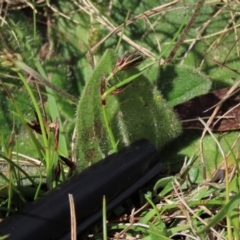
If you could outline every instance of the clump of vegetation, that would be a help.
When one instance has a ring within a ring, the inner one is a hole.
[[[107,237],[97,225],[91,229],[96,239],[239,239],[238,207],[239,201],[238,133],[239,125],[238,121],[239,57],[239,2],[175,1],[160,5],[154,1],[70,1],[40,1],[3,2],[1,10],[0,49],[1,66],[1,99],[0,118],[1,151],[0,206],[2,219],[23,208],[26,204],[35,200],[45,193],[95,162],[141,138],[146,138],[160,151],[159,160],[165,164],[166,174],[159,177],[139,191],[137,203],[131,198],[117,208],[108,219]],[[114,221],[112,216],[118,217],[118,222]]]

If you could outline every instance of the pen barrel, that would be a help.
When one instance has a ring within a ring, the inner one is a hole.
[[[103,195],[105,195],[108,202],[117,196],[123,191],[149,171],[155,165],[158,160],[157,151],[153,145],[145,139],[142,139],[124,148],[117,153],[113,154],[98,162],[68,180],[54,189],[45,194],[36,201],[18,213],[11,216],[0,223],[0,236],[9,234],[9,240],[23,240],[30,239],[39,240],[56,239],[64,233],[69,231],[70,227],[70,208],[68,194],[72,194],[74,199],[77,223],[83,221],[95,212],[101,208]]]

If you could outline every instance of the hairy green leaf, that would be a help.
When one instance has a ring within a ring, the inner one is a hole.
[[[196,96],[207,93],[211,87],[211,82],[207,76],[196,70],[187,66],[167,65],[162,67],[158,81],[158,86],[166,100],[168,101],[169,105],[174,106],[181,103],[186,101]]]
[[[141,138],[146,138],[152,142],[157,149],[161,149],[167,143],[179,135],[181,131],[181,127],[179,122],[172,110],[167,104],[155,86],[153,86],[147,78],[142,75],[136,78],[135,80],[125,87],[123,91],[117,94],[107,96],[106,101],[106,106],[108,115],[109,125],[117,142],[119,149]],[[118,58],[116,54],[111,50],[107,50],[88,81],[81,97],[77,111],[77,131],[78,135],[77,142],[77,150],[79,161],[78,165],[81,170],[111,153],[112,147],[109,137],[107,133],[103,116],[102,110],[100,88],[101,79],[110,75],[115,65]],[[131,76],[139,74],[135,68],[129,70],[120,72],[115,78],[109,81],[110,85],[124,80]]]

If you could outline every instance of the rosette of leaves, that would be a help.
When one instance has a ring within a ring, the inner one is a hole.
[[[159,151],[166,144],[178,136],[181,131],[181,126],[177,118],[160,93],[155,86],[135,68],[124,67],[120,72],[113,74],[114,70],[119,63],[117,55],[111,50],[107,50],[100,61],[86,85],[78,105],[77,112],[77,156],[79,160],[78,167],[81,170],[109,154],[113,151],[113,145],[107,129],[109,127],[116,141],[118,150],[127,145],[141,138],[147,138]],[[129,78],[132,77],[134,80],[122,88],[106,96],[104,106],[102,102],[101,83],[103,77],[107,79],[110,75],[114,75],[105,86],[112,86]],[[107,117],[107,122],[103,115],[103,106],[106,107]]]

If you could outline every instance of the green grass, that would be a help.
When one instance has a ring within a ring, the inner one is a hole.
[[[27,202],[35,200],[45,192],[57,186],[74,174],[107,155],[118,150],[136,140],[146,136],[160,152],[160,159],[166,166],[166,174],[155,179],[140,191],[137,203],[131,198],[116,208],[109,217],[103,209],[103,223],[107,218],[109,224],[97,225],[92,228],[94,239],[108,239],[125,234],[126,238],[139,236],[143,239],[240,239],[238,206],[239,202],[238,131],[221,133],[195,130],[181,130],[180,124],[171,107],[213,90],[238,84],[239,74],[239,2],[204,1],[162,2],[160,6],[156,1],[143,0],[139,1],[83,1],[60,1],[30,1],[13,5],[4,4],[1,16],[2,26],[0,33],[0,54],[1,58],[0,73],[0,126],[1,146],[0,211],[3,218],[21,209]],[[116,70],[116,64],[126,52],[125,59],[136,51],[146,59],[133,68],[124,67]],[[211,181],[213,176],[220,168],[225,174],[224,182],[218,183]],[[67,165],[61,159],[70,159],[75,164]],[[125,213],[127,220],[120,220]]]

